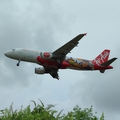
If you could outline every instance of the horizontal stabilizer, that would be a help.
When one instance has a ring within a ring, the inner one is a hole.
[[[101,64],[101,66],[108,66],[118,58],[113,58],[109,60],[108,61]]]

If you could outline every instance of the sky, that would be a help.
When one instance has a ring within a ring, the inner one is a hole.
[[[29,105],[33,106],[32,100],[36,101],[36,103],[40,103],[38,99],[40,99],[45,105],[52,104],[56,104],[55,109],[59,111],[64,109],[63,113],[67,113],[68,111],[72,110],[75,105],[79,105],[82,109],[86,108],[90,108],[91,105],[93,105],[93,110],[97,112],[97,116],[99,116],[104,112],[105,116],[105,120],[116,120],[120,119],[120,77],[119,70],[120,66],[119,63],[120,53],[119,55],[120,47],[120,37],[119,33],[120,29],[120,6],[119,8],[120,2],[119,0],[110,1],[108,0],[103,0],[99,1],[93,0],[90,1],[86,0],[75,0],[77,1],[69,0],[62,0],[58,1],[54,0],[10,0],[1,0],[0,3],[0,69],[0,97],[0,109],[8,108],[13,101],[13,109],[19,109],[22,105],[25,107]],[[105,49],[111,49],[110,58],[115,57],[119,58],[111,65],[115,68],[113,70],[109,70],[102,74],[98,71],[93,71],[87,72],[83,71],[67,70],[59,70],[60,81],[53,79],[49,74],[42,75],[38,75],[34,73],[35,67],[39,67],[39,65],[25,62],[21,62],[19,67],[16,66],[17,61],[8,58],[4,56],[5,52],[13,48],[26,48],[34,50],[43,51],[53,52],[67,42],[76,36],[81,33],[87,33],[87,36],[86,36],[80,40],[78,47],[74,48],[67,56],[77,57],[92,60]]]

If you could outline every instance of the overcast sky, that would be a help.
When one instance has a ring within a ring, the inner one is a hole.
[[[63,113],[66,113],[71,110],[74,106],[78,104],[82,108],[93,106],[94,111],[97,111],[99,116],[104,112],[106,120],[116,120],[120,119],[120,69],[119,71],[120,66],[119,61],[120,55],[119,51],[120,51],[120,0],[109,1],[111,0],[102,0],[98,1],[94,0],[89,1],[87,0],[58,0],[25,0],[0,0],[0,92],[0,110],[10,106],[11,103],[14,102],[13,108],[18,109],[22,105],[25,107],[30,104],[32,105],[31,100],[33,100],[39,103],[38,98],[42,100],[45,105],[50,104],[57,104],[56,109],[59,111],[64,109]],[[4,56],[4,52],[12,48],[26,48],[41,51],[48,51],[52,52],[70,40],[77,35],[81,33],[88,33],[79,43],[78,47],[74,48],[69,56],[78,57],[88,59],[93,59],[100,53],[105,49],[111,49],[110,58],[115,57],[119,58],[112,64],[114,68],[113,70],[109,70],[102,74],[97,71],[89,72],[69,70],[59,70],[60,81],[55,80],[49,75],[38,75],[34,73],[34,68],[40,65],[30,63],[22,62],[18,68],[16,65],[17,61],[8,58]]]

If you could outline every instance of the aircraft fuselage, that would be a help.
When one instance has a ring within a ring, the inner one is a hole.
[[[50,67],[58,69],[58,64],[60,63],[56,60],[52,59],[46,59],[42,58],[39,51],[30,50],[21,48],[17,49],[19,48],[15,49],[13,49],[6,52],[5,55],[10,58],[17,60],[29,62],[36,63],[45,67]],[[69,57],[66,56],[62,63],[61,64],[59,69],[67,69],[82,70],[95,70],[110,69],[113,67],[111,66],[100,66],[95,63],[91,60],[87,60],[79,58],[75,58]]]
[[[35,73],[37,74],[41,74],[48,73],[54,78],[59,79],[58,70],[61,69],[66,69],[83,70],[98,70],[102,73],[104,73],[106,69],[112,69],[113,67],[109,65],[117,59],[115,57],[109,60],[108,60],[110,52],[110,50],[106,49],[94,59],[92,60],[87,60],[79,58],[68,57],[66,56],[73,48],[77,46],[80,40],[85,36],[86,36],[86,33],[83,33],[78,35],[65,44],[59,48],[52,52],[41,52],[32,50],[24,49],[23,48],[19,49],[20,48],[10,50],[5,53],[5,57],[6,56],[13,59],[18,60],[17,66],[19,66],[20,62],[20,61],[24,61],[29,62],[36,63],[42,66],[38,68],[35,68]]]

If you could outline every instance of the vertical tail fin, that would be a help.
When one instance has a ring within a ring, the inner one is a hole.
[[[93,61],[94,62],[97,64],[101,64],[107,61],[108,61],[109,56],[110,52],[110,50],[105,49],[102,53],[97,56]]]

